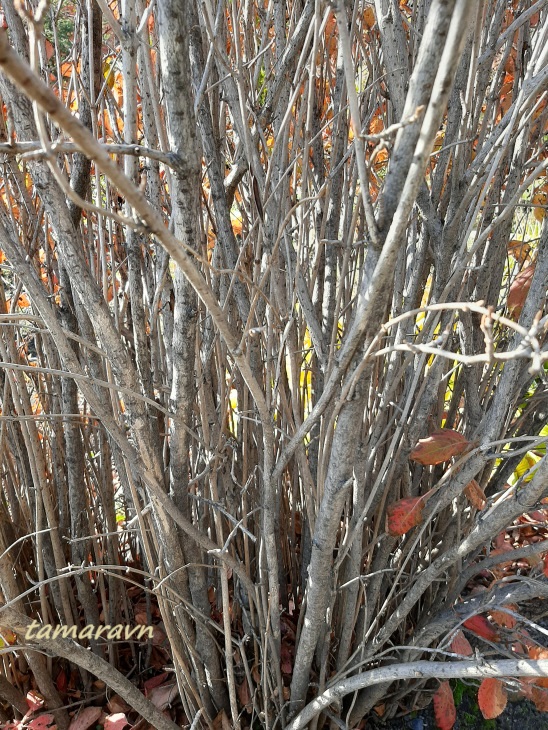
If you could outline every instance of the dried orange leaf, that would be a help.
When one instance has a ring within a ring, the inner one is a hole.
[[[477,635],[489,641],[497,641],[499,637],[498,634],[485,617],[480,615],[476,615],[466,620],[463,625]]]
[[[493,610],[490,614],[492,620],[498,625],[505,628],[511,629],[515,627],[517,622],[515,617],[503,611]],[[517,606],[513,605],[508,605],[504,607],[517,613]]]
[[[473,650],[469,642],[464,635],[462,631],[459,630],[453,639],[451,643],[451,650],[455,653],[464,656],[470,656],[473,654]]]
[[[464,490],[464,493],[468,500],[476,509],[481,510],[485,507],[486,499],[485,494],[475,479],[472,479],[471,481]]]
[[[508,246],[508,250],[511,255],[521,264],[525,263],[529,255],[531,250],[531,246],[527,242],[520,240],[514,239],[509,242]]]
[[[400,536],[404,534],[422,521],[422,510],[424,506],[424,497],[410,498],[400,500],[387,507],[387,532],[394,537]]]
[[[380,114],[376,114],[371,121],[369,127],[369,134],[377,134],[384,130],[384,124],[382,116]]]
[[[456,718],[456,712],[452,690],[448,681],[444,681],[433,696],[434,712],[437,727],[441,730],[451,730],[455,724]]]
[[[548,712],[548,690],[537,686],[533,685],[531,689],[531,697],[535,705],[536,709],[542,712]]]
[[[375,18],[375,14],[373,9],[371,6],[367,6],[364,11],[363,16],[363,22],[365,27],[369,30],[373,27],[376,21]]]
[[[504,685],[501,680],[494,678],[485,678],[482,682],[479,688],[478,695],[478,704],[484,718],[487,719],[493,719],[499,716],[505,709],[507,702],[507,694]]]
[[[533,210],[533,214],[537,221],[542,222],[545,216],[546,212],[544,206],[546,205],[547,199],[546,193],[544,191],[540,191],[532,197]]]
[[[420,439],[418,443],[411,452],[410,458],[424,465],[436,465],[444,462],[448,460],[452,457],[462,453],[468,448],[470,442],[459,432],[449,429],[440,429],[424,439]]]
[[[529,659],[530,658],[534,660],[543,659],[548,659],[548,649],[538,646],[530,646],[528,650]]]

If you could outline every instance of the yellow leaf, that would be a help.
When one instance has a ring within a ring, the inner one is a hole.
[[[115,80],[114,75],[114,71],[113,67],[114,63],[114,58],[107,58],[103,65],[103,75],[109,88],[112,89],[114,85]]]
[[[542,457],[538,456],[529,450],[525,455],[516,468],[510,479],[510,483],[514,484],[526,474],[524,481],[526,483],[532,479],[536,470],[536,466]]]

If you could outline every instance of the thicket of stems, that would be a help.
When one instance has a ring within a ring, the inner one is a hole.
[[[30,618],[54,625],[132,624],[137,610],[162,622],[180,695],[183,721],[208,728],[223,710],[233,727],[303,727],[290,721],[317,695],[338,700],[317,705],[306,722],[353,728],[382,700],[388,715],[433,675],[402,670],[434,647],[446,652],[454,629],[472,613],[545,595],[542,534],[518,546],[516,519],[539,508],[548,493],[546,364],[548,233],[546,218],[548,25],[546,0],[384,0],[328,3],[323,0],[161,0],[148,6],[141,0],[15,7],[3,1],[6,30],[0,30],[0,252],[0,591],[0,625],[18,632],[19,652],[0,655],[0,695],[20,714],[26,707],[15,677],[27,666],[62,729],[69,717],[42,650],[77,663],[84,684],[94,672],[156,727],[172,727],[120,672],[120,645],[100,640],[80,652],[61,640],[23,641]],[[531,562],[516,584],[497,583],[471,600],[469,582],[484,570],[504,576],[489,550],[509,530],[506,547],[518,547]],[[457,430],[471,443],[465,455],[425,467],[409,458],[418,441],[441,428]],[[420,524],[397,538],[386,531],[387,506],[429,493]],[[474,478],[487,499],[483,510],[471,505],[463,491]],[[129,644],[135,665],[148,667],[153,646]],[[536,463],[510,489],[508,482],[528,452]],[[375,668],[382,680],[368,685],[360,673]],[[490,658],[509,659],[502,643]],[[477,664],[461,675],[482,676]]]

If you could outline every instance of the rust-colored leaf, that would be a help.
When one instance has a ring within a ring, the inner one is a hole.
[[[54,55],[55,51],[54,47],[50,41],[46,39],[45,40],[45,50],[46,60],[50,61],[50,58]],[[7,24],[4,26],[2,26],[7,28]]]
[[[463,435],[458,432],[451,429],[441,429],[434,432],[428,437],[424,439],[420,439],[418,443],[411,452],[410,458],[424,465],[436,465],[444,462],[455,456],[464,452],[468,447],[470,443]]]
[[[473,654],[473,650],[469,642],[466,638],[461,630],[459,630],[453,639],[451,643],[451,648],[452,652],[464,656],[470,656]]]
[[[367,6],[364,11],[363,18],[363,22],[365,27],[369,30],[373,27],[376,21],[375,16],[374,10],[371,6]]]
[[[472,479],[464,490],[465,495],[472,506],[481,511],[485,506],[486,500],[485,494],[475,479]]]
[[[456,712],[452,690],[448,681],[443,681],[433,697],[434,710],[436,725],[441,730],[451,730],[455,724],[456,718]]]
[[[325,28],[325,49],[326,53],[329,58],[336,58],[337,50],[337,39],[338,35],[336,18],[332,13],[327,22]]]
[[[509,242],[508,247],[508,251],[520,264],[524,264],[530,254],[531,248],[530,244],[524,241],[518,239],[514,239]]]
[[[400,500],[387,507],[387,532],[394,537],[400,536],[404,534],[422,521],[422,510],[424,506],[424,497],[410,498]]]
[[[487,719],[493,719],[499,716],[505,709],[507,702],[507,694],[504,685],[500,679],[494,678],[485,678],[481,684],[478,693],[478,704],[484,718]]]
[[[499,626],[510,629],[515,628],[517,621],[514,617],[509,614],[499,610],[493,610],[490,614],[492,620]],[[504,607],[517,613],[518,607],[514,605],[508,605]]]
[[[372,119],[369,126],[369,130],[370,134],[379,134],[384,128],[384,123],[381,115],[378,112]]]
[[[523,269],[515,278],[510,287],[507,302],[507,307],[511,316],[516,318],[520,316],[522,310],[529,292],[533,275],[535,270],[534,264]]]
[[[491,625],[485,617],[480,615],[476,615],[466,620],[463,624],[465,627],[477,635],[489,641],[498,641],[499,636],[495,629]]]
[[[548,712],[548,690],[544,688],[540,687],[536,685],[532,685],[531,690],[531,698],[535,705],[536,709],[542,712]]]

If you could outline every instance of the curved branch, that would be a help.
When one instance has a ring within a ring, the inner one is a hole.
[[[481,659],[472,661],[466,660],[448,663],[421,661],[383,667],[364,672],[339,682],[308,704],[286,728],[286,730],[302,730],[318,715],[333,703],[338,703],[344,696],[370,686],[403,679],[422,679],[435,678],[444,679],[468,677],[473,678],[500,677],[543,677],[548,676],[548,660],[508,660],[486,661]]]

